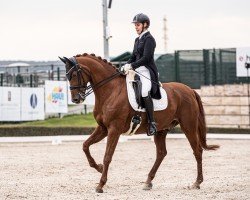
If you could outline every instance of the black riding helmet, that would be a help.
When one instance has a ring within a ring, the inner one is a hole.
[[[148,16],[142,13],[138,14],[133,18],[132,24],[133,23],[143,23],[141,24],[147,23],[147,29],[150,25],[150,20]]]

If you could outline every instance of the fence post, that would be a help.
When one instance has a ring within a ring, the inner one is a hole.
[[[220,48],[219,51],[219,57],[220,71],[220,77],[221,81],[220,79],[220,84],[224,84],[225,82],[223,76],[224,78],[223,73],[224,75],[224,70],[222,66],[222,56]]]
[[[14,73],[12,77],[12,82],[13,80],[12,86],[13,84],[15,88],[16,84],[16,74]]]
[[[54,80],[54,66],[55,65],[51,64],[51,80]]]
[[[48,80],[50,80],[50,70],[48,70]]]
[[[216,62],[215,49],[213,49],[212,56],[212,84],[215,85],[217,84],[217,75],[216,66]]]
[[[60,81],[60,69],[61,68],[57,67],[57,80]]]
[[[87,106],[88,105],[84,104],[84,113],[86,116],[87,112]]]
[[[176,82],[180,82],[180,78],[179,63],[179,51],[175,51],[175,57],[174,55],[175,61],[175,76]]]
[[[33,87],[33,76],[34,75],[30,74],[30,87]]]
[[[0,86],[3,86],[3,74],[1,72],[1,77]]]
[[[203,55],[203,62],[204,78],[204,85],[209,85],[209,72],[208,74],[209,70],[209,62],[208,64],[209,60],[208,55],[208,50],[204,49],[202,50],[203,52],[202,51]]]

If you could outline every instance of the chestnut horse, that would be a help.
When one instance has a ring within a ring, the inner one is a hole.
[[[125,76],[121,75],[117,69],[104,59],[97,57],[93,54],[90,55],[86,54],[76,56],[69,59],[65,57],[59,58],[65,63],[66,71],[66,75],[70,82],[71,94],[73,103],[81,103],[85,98],[87,89],[92,88],[95,95],[95,105],[93,113],[94,117],[98,124],[95,130],[83,144],[83,148],[90,166],[94,168],[102,174],[99,184],[96,188],[96,192],[103,193],[103,188],[107,181],[108,170],[118,141],[121,134],[126,132],[129,128],[132,117],[137,113],[132,108],[129,103],[127,95],[127,90]],[[156,159],[154,164],[149,173],[143,189],[148,190],[152,188],[152,182],[159,167],[167,152],[165,143],[167,132],[174,127],[179,124],[186,136],[192,148],[197,164],[197,178],[192,187],[198,189],[203,181],[202,162],[202,154],[203,150],[215,150],[220,147],[217,145],[207,145],[206,140],[206,126],[204,112],[200,96],[192,89],[184,84],[172,82],[170,83],[163,83],[162,87],[166,90],[168,98],[168,106],[165,110],[153,112],[157,125],[157,134],[153,136],[156,147]],[[90,145],[98,142],[107,137],[107,141],[103,164],[97,164],[91,155],[89,149]],[[135,134],[147,133],[147,122],[146,113],[139,113],[142,118],[142,122]],[[90,82],[90,86],[86,85]]]

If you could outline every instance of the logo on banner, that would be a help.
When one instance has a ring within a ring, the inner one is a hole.
[[[250,63],[250,56],[246,54],[244,59],[244,56],[239,56],[239,61],[241,62]]]
[[[37,101],[38,103],[37,99],[37,95],[33,93],[30,98],[30,104],[33,109],[35,109],[37,105]]]
[[[59,86],[60,87],[56,86],[58,87],[54,87],[54,89],[53,89],[51,94],[48,95],[47,100],[53,103],[56,103],[64,100],[64,93],[62,92],[63,90],[63,88]]]
[[[11,91],[8,91],[8,101],[11,101]]]

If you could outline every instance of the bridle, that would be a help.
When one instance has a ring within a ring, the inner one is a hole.
[[[75,57],[70,57],[69,60],[72,66],[67,72],[66,70],[66,76],[69,81],[73,78],[72,77],[73,72],[76,72],[77,74],[77,78],[78,84],[74,86],[70,86],[70,91],[78,89],[78,94],[81,98],[84,101],[87,96],[94,92],[94,89],[96,89],[102,86],[107,83],[121,74],[121,72],[117,69],[116,68],[116,73],[113,74],[109,77],[93,85],[91,85],[87,86],[88,81],[87,83],[84,79],[84,73],[86,73],[90,78],[90,72],[78,63]],[[81,90],[83,87],[83,91]]]

